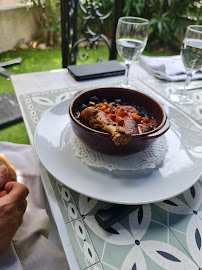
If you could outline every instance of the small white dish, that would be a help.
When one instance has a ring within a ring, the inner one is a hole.
[[[173,107],[169,106],[165,110],[171,123],[171,127],[164,135],[167,142],[167,152],[164,160],[157,168],[146,171],[133,172],[114,171],[110,172],[104,169],[98,169],[88,166],[82,162],[80,158],[76,157],[70,143],[70,137],[71,127],[69,114],[68,112],[70,100],[58,104],[43,115],[36,128],[34,139],[34,143],[37,155],[45,167],[54,177],[74,191],[99,200],[119,204],[143,204],[156,202],[165,200],[178,195],[192,186],[198,179],[202,172],[202,134],[194,124],[183,114]]]

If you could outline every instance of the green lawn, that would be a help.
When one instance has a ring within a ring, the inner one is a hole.
[[[8,60],[19,57],[22,57],[22,61],[21,64],[14,65],[7,68],[7,70],[11,71],[17,74],[35,72],[61,68],[61,49],[50,49],[44,50],[30,49],[27,50],[23,50],[11,51],[5,52],[0,54],[0,62]],[[0,129],[0,141],[6,141],[16,143],[29,144],[29,140],[24,123],[20,121],[20,123],[15,124],[2,129]],[[4,76],[0,75],[0,94],[6,92],[10,92],[14,93],[14,90],[11,81]]]
[[[54,69],[58,69],[62,67],[61,49],[60,48],[56,49],[48,49],[44,50],[34,49],[28,49],[24,50],[20,49],[15,51],[8,51],[0,54],[0,62],[8,60],[19,57],[22,57],[23,61],[19,65],[17,64],[6,68],[11,71],[17,74],[35,72],[44,71]],[[29,139],[23,122],[22,122],[0,129],[0,141],[6,141],[16,143],[29,144]],[[86,63],[88,63],[96,61],[98,55],[102,57],[103,61],[106,61],[108,58],[108,53],[106,47],[100,47],[98,51],[89,52],[89,58]],[[14,93],[14,90],[11,81],[4,76],[0,75],[0,94],[6,92],[10,92]],[[149,55],[170,55],[167,53],[149,53],[145,52],[144,54]],[[81,54],[85,53],[84,48],[81,48]],[[79,64],[83,63],[79,58],[77,62]],[[122,61],[118,55],[117,61]]]
[[[6,69],[13,72],[17,74],[34,72],[54,69],[61,68],[61,50],[59,49],[52,49],[44,50],[32,49],[24,50],[18,49],[20,50],[12,51],[8,51],[0,54],[0,62],[8,60],[15,58],[20,57],[22,58],[22,62],[18,66],[18,64],[11,66],[7,67]],[[9,80],[5,77],[0,75],[0,93],[6,92],[8,91],[14,93],[14,92],[11,81]]]

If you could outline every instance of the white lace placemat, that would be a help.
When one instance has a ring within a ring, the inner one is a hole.
[[[93,150],[92,150],[81,141],[78,138],[73,131],[71,131],[70,140],[71,145],[74,151],[76,156],[80,158],[86,164],[90,166],[108,169],[109,171],[116,170],[135,170],[150,169],[154,168],[161,163],[165,156],[167,148],[166,145],[166,140],[165,136],[162,136],[155,141],[150,147],[140,152],[131,155],[125,156],[112,156],[101,154]]]

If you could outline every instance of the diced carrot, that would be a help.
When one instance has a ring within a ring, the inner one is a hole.
[[[125,111],[119,108],[115,111],[115,113],[118,117],[119,116],[123,117],[126,116],[126,113],[124,112]]]
[[[116,116],[116,117],[115,121],[119,124],[117,125],[121,125],[121,127],[124,123],[124,121],[122,117],[120,116]]]
[[[110,102],[108,105],[109,107],[113,107],[115,104],[115,102]]]
[[[108,114],[108,118],[109,116],[114,122],[116,119],[116,115],[114,114]]]
[[[105,106],[107,105],[103,105],[100,109],[103,111],[105,111],[107,107]]]
[[[135,119],[134,120],[138,123],[140,123],[142,119],[142,117],[140,115],[132,113],[128,114]]]
[[[104,111],[107,115],[110,114],[111,114],[111,110],[112,109],[108,108]]]

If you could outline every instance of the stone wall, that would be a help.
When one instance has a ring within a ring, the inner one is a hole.
[[[15,0],[1,0],[0,3],[0,52],[2,52],[13,49],[18,43],[26,42],[31,41],[37,30],[37,23],[36,16],[37,8],[31,8],[31,11],[28,13],[25,6],[23,6]]]

